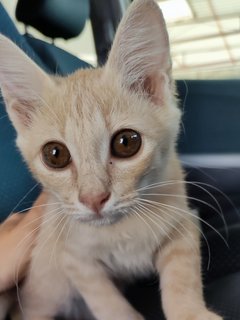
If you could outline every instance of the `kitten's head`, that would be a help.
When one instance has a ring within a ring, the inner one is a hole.
[[[163,173],[170,153],[174,148],[179,122],[179,110],[175,107],[174,87],[171,77],[171,63],[168,37],[163,17],[157,5],[151,0],[135,0],[120,24],[105,68],[93,70],[80,70],[66,78],[50,77],[38,67],[19,49],[11,42],[4,37],[0,36],[0,84],[10,118],[17,131],[17,143],[31,170],[44,187],[58,199],[67,213],[76,215],[79,220],[105,224],[115,222],[134,206],[134,200],[138,195],[138,188],[149,182],[152,167],[159,167],[159,176]]]

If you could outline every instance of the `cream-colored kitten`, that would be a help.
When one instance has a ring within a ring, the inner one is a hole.
[[[134,275],[144,275],[155,270],[160,276],[163,309],[168,320],[216,320],[221,318],[205,308],[202,291],[199,245],[199,228],[195,214],[188,208],[182,170],[175,151],[175,143],[179,126],[180,112],[176,105],[174,85],[171,75],[171,63],[168,37],[163,17],[157,5],[151,0],[135,0],[120,24],[106,66],[101,69],[79,71],[65,78],[50,77],[41,70],[19,49],[4,37],[0,37],[0,83],[9,115],[18,133],[17,144],[32,172],[49,194],[49,205],[45,207],[45,215],[33,254],[28,276],[20,292],[20,298],[23,320],[49,320],[61,312],[71,319],[90,319],[91,315],[83,315],[84,309],[74,309],[71,302],[82,297],[94,317],[99,320],[139,320],[144,318],[131,307],[112,282],[111,277],[130,278]]]

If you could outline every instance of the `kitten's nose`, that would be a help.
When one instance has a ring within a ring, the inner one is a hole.
[[[97,214],[99,214],[104,205],[109,199],[111,194],[109,193],[111,192],[105,192],[95,195],[88,194],[84,195],[80,195],[79,198],[80,202],[92,210]]]

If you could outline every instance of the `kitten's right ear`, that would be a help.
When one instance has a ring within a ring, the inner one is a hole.
[[[12,42],[4,36],[0,34],[0,88],[7,107],[7,111],[17,131],[20,131],[30,126],[33,113],[36,102],[41,100],[42,94],[45,88],[53,85],[53,82],[47,74],[42,70],[25,54]]]

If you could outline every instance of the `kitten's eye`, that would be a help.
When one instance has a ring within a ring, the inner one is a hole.
[[[133,130],[129,129],[125,129],[116,133],[113,137],[111,143],[111,152],[113,156],[120,158],[126,158],[134,156],[139,150],[142,142],[141,137],[139,133]]]
[[[65,145],[59,142],[52,141],[54,142],[49,142],[45,145],[43,146],[42,151],[42,157],[44,162],[47,166],[51,168],[58,169],[65,168],[71,161],[71,156],[69,151]]]

